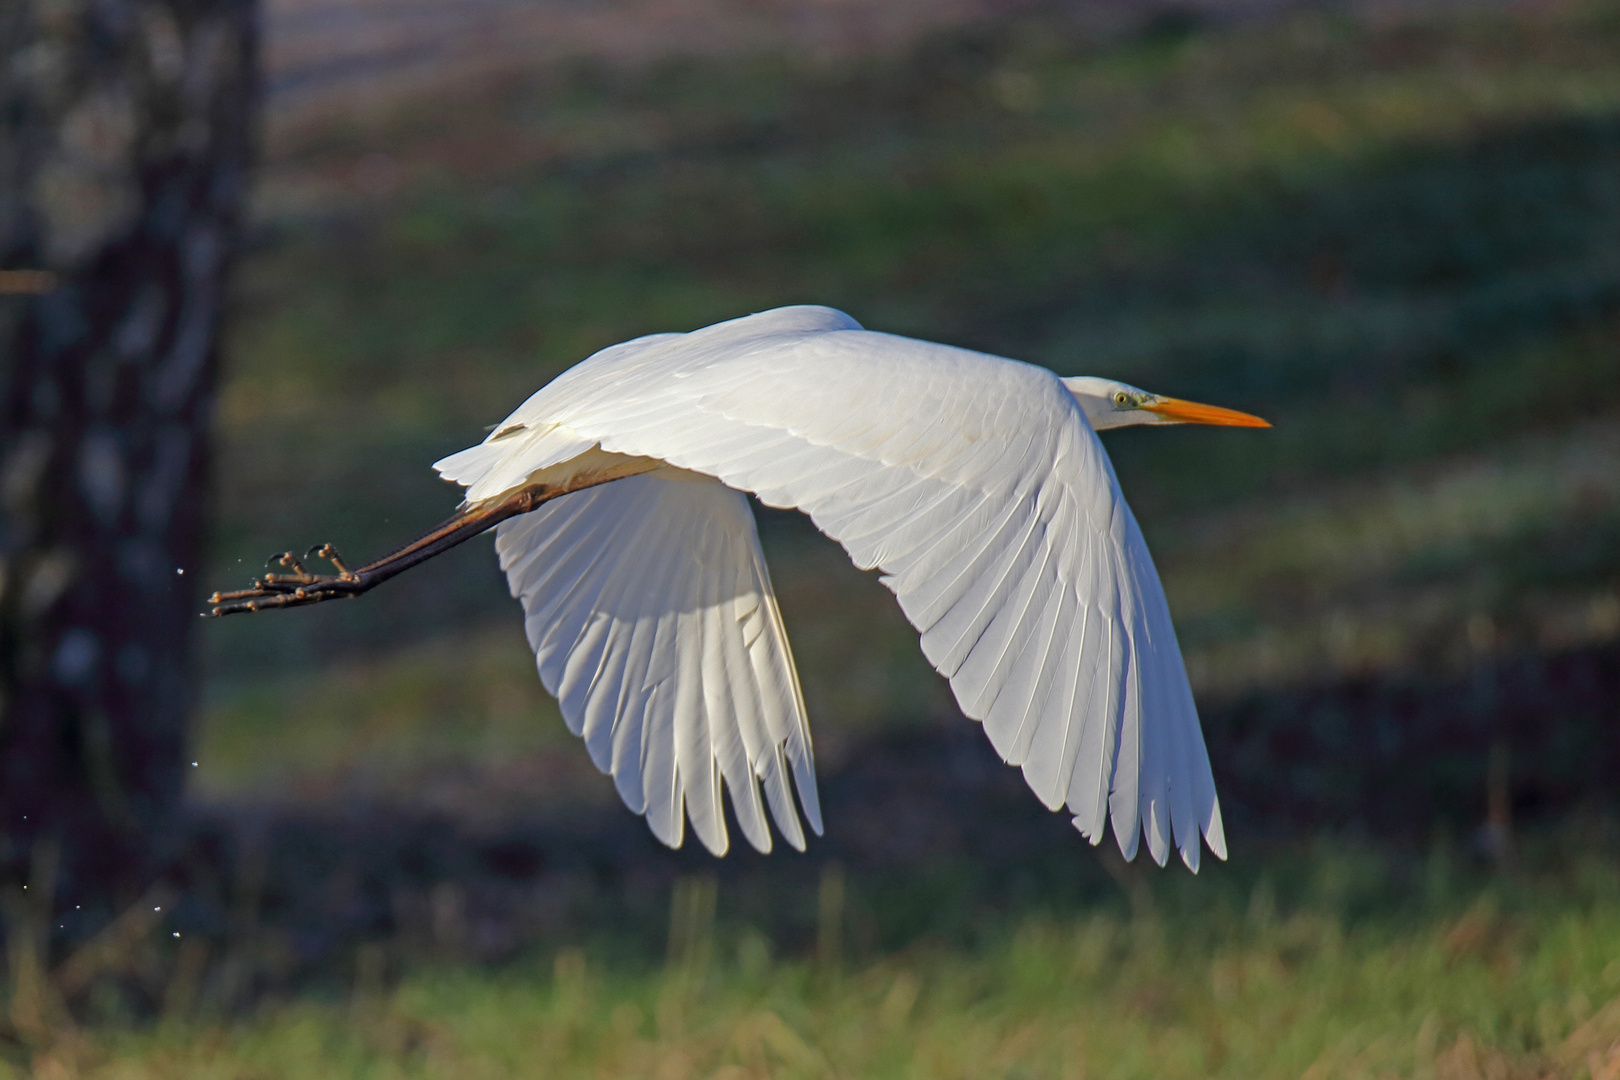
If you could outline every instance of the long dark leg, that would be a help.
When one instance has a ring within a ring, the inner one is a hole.
[[[244,590],[214,593],[209,599],[212,608],[204,617],[309,605],[333,599],[358,596],[385,581],[484,532],[506,519],[529,512],[553,498],[620,477],[616,475],[602,475],[560,486],[539,486],[521,490],[497,503],[488,503],[463,509],[420,538],[364,566],[350,570],[330,544],[313,549],[308,555],[325,559],[339,572],[327,575],[309,573],[290,551],[271,560],[292,573],[267,573]]]

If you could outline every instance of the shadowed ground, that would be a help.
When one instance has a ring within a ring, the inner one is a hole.
[[[714,875],[738,918],[760,927],[789,952],[814,942],[816,882],[832,865],[875,894],[863,931],[867,950],[898,949],[924,936],[973,937],[982,922],[1003,923],[1035,910],[1078,910],[1157,875],[1119,860],[1110,843],[1096,857],[1062,814],[1047,813],[971,724],[949,716],[937,722],[863,742],[821,782],[828,831],[801,856],[784,847],[764,858],[739,845],[721,862],[698,850],[669,852],[611,799],[536,801],[549,779],[539,760],[494,780],[476,771],[441,781],[437,800],[332,794],[317,804],[221,805],[206,814],[226,835],[202,848],[190,872],[207,878],[229,870],[213,863],[237,844],[264,861],[261,913],[298,942],[300,966],[312,973],[367,939],[433,942],[433,897],[454,896],[466,925],[455,944],[488,959],[543,941],[622,940],[627,934],[655,951],[666,929],[662,915],[671,886],[683,875]],[[1620,708],[1620,655],[1603,647],[1555,655],[1502,657],[1457,680],[1372,678],[1249,695],[1205,712],[1204,723],[1233,849],[1232,868],[1213,867],[1202,876],[1253,878],[1257,863],[1330,835],[1351,846],[1380,844],[1410,863],[1438,843],[1481,871],[1500,855],[1488,830],[1492,744],[1509,747],[1511,772],[1505,787],[1510,819],[1538,836],[1558,821],[1617,812],[1611,779],[1620,767],[1612,720]],[[219,933],[228,903],[196,911],[190,931]]]

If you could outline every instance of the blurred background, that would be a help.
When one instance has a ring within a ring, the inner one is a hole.
[[[195,574],[204,590],[241,587],[270,553],[329,541],[354,559],[379,554],[447,516],[459,497],[428,468],[597,347],[788,303],[829,303],[875,329],[948,342],[1263,414],[1273,431],[1120,431],[1105,440],[1162,573],[1202,716],[1233,854],[1197,875],[1124,862],[1045,812],[954,705],[886,590],[796,515],[757,510],[811,713],[828,830],[805,854],[666,852],[620,804],[544,694],[488,542],[475,541],[354,603],[201,624],[184,832],[165,863],[172,910],[117,939],[96,981],[68,979],[53,1035],[14,1021],[15,1067],[53,1075],[814,1076],[1620,1076],[1620,233],[1620,4],[1595,2],[921,0],[270,0],[263,7],[261,137],[224,336],[213,431],[211,532]]]

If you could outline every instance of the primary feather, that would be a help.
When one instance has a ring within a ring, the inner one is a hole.
[[[514,595],[521,598],[543,681],[626,801],[671,846],[681,843],[685,819],[716,854],[728,846],[720,790],[729,790],[736,821],[754,847],[769,849],[759,785],[779,830],[795,847],[804,845],[788,778],[813,829],[821,831],[804,703],[743,491],[772,506],[802,509],[864,569],[878,568],[962,707],[1051,809],[1066,805],[1078,830],[1097,844],[1108,822],[1128,858],[1142,836],[1161,865],[1172,847],[1196,870],[1202,837],[1219,857],[1226,851],[1213,779],[1164,596],[1145,544],[1095,432],[1064,382],[1045,369],[991,355],[864,330],[845,314],[816,306],[761,313],[685,334],[650,336],[602,350],[535,393],[482,443],[436,464],[475,504],[528,484],[640,460],[649,472],[568,495],[500,526],[496,543]]]

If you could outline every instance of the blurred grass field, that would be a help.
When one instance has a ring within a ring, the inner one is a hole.
[[[1604,2],[1396,17],[1313,12],[1229,27],[1163,19],[1130,41],[1095,42],[1051,7],[931,35],[900,55],[838,59],[741,55],[622,69],[582,62],[321,127],[278,131],[267,156],[219,411],[218,522],[208,587],[237,587],[270,552],[329,540],[356,558],[389,548],[449,513],[457,498],[426,466],[470,442],[551,376],[604,344],[787,303],[831,303],[866,323],[1261,413],[1273,432],[1125,431],[1107,444],[1158,559],[1201,705],[1328,679],[1466,673],[1484,657],[1598,645],[1620,639],[1620,6]],[[1620,954],[1615,836],[1591,823],[1539,825],[1542,853],[1506,879],[1479,867],[1398,874],[1378,867],[1468,858],[1442,836],[1425,855],[1331,843],[1234,847],[1236,864],[1187,879],[1132,870],[1078,902],[1048,884],[1000,908],[978,939],[935,935],[925,899],[913,933],[840,962],[740,922],[723,877],[716,930],[600,955],[541,937],[496,971],[469,964],[467,953],[353,952],[298,996],[227,1024],[179,1005],[157,1030],[95,1029],[57,1062],[110,1075],[1613,1076]],[[624,814],[542,692],[488,545],[476,542],[356,603],[208,625],[193,794],[213,808],[420,806],[457,818]],[[894,732],[964,724],[885,590],[794,516],[766,512],[760,525],[807,694],[824,775]],[[1279,904],[1265,881],[1309,881]],[[945,908],[954,878],[928,877]]]
[[[365,949],[318,987],[231,1020],[213,1011],[178,963],[157,1024],[106,1023],[61,1037],[29,1062],[32,1075],[118,1077],[941,1077],[1430,1077],[1451,1080],[1613,1076],[1620,1063],[1620,882],[1610,851],[1616,837],[1587,826],[1532,847],[1520,874],[1491,877],[1436,851],[1406,867],[1363,845],[1324,843],[1286,867],[1138,878],[1129,891],[1065,916],[1033,911],[1003,925],[983,926],[971,946],[934,939],[878,954],[845,952],[861,900],[859,883],[822,879],[817,947],[806,955],[781,957],[767,936],[743,921],[704,874],[681,879],[674,890],[666,955],[629,958],[611,946],[571,945],[491,970],[470,967],[446,952],[394,969],[380,945]]]

